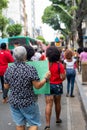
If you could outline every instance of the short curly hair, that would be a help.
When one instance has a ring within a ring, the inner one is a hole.
[[[47,48],[46,53],[46,57],[48,58],[49,62],[56,62],[60,60],[60,52],[56,46],[49,46],[51,47]]]
[[[68,59],[72,59],[73,53],[71,50],[67,49],[65,52],[65,58]]]

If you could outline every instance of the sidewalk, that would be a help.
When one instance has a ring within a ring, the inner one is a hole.
[[[82,84],[82,75],[77,72],[76,79],[77,87],[78,87],[81,98],[82,102],[86,115],[87,117],[87,84]]]

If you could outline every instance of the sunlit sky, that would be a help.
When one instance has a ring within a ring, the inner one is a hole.
[[[48,41],[54,41],[55,37],[54,34],[54,30],[46,24],[43,24],[41,18],[43,14],[44,10],[47,6],[51,5],[51,2],[48,0],[35,0],[35,24],[36,28],[37,28],[41,27],[42,29],[42,33],[44,38]],[[32,7],[29,7],[30,4],[28,3],[31,1],[27,0],[26,0],[27,4],[27,7],[28,9]],[[30,10],[29,13],[27,14],[30,14]]]
[[[36,22],[36,26],[41,26],[42,28],[43,35],[46,40],[49,41],[54,41],[55,38],[54,37],[55,33],[54,35],[54,30],[46,24],[43,24],[41,18],[43,14],[45,8],[51,4],[52,3],[48,0],[35,0],[37,1],[35,6],[36,8],[35,18]]]

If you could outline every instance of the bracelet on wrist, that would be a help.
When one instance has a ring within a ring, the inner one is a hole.
[[[49,79],[45,77],[46,82],[50,81],[49,80]]]

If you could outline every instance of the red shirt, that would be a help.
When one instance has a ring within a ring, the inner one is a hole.
[[[50,83],[53,84],[61,84],[63,82],[61,78],[60,79],[60,74],[61,72],[61,74],[65,74],[65,70],[63,64],[61,63],[59,63],[60,65],[60,72],[59,74],[58,65],[58,64],[56,61],[55,63],[51,63],[53,64],[49,66],[49,69],[51,73]]]
[[[3,76],[8,66],[8,63],[14,62],[14,59],[11,54],[10,51],[6,50],[0,50],[0,76]]]
[[[40,60],[46,60],[46,58],[45,54],[42,54],[40,58]]]

